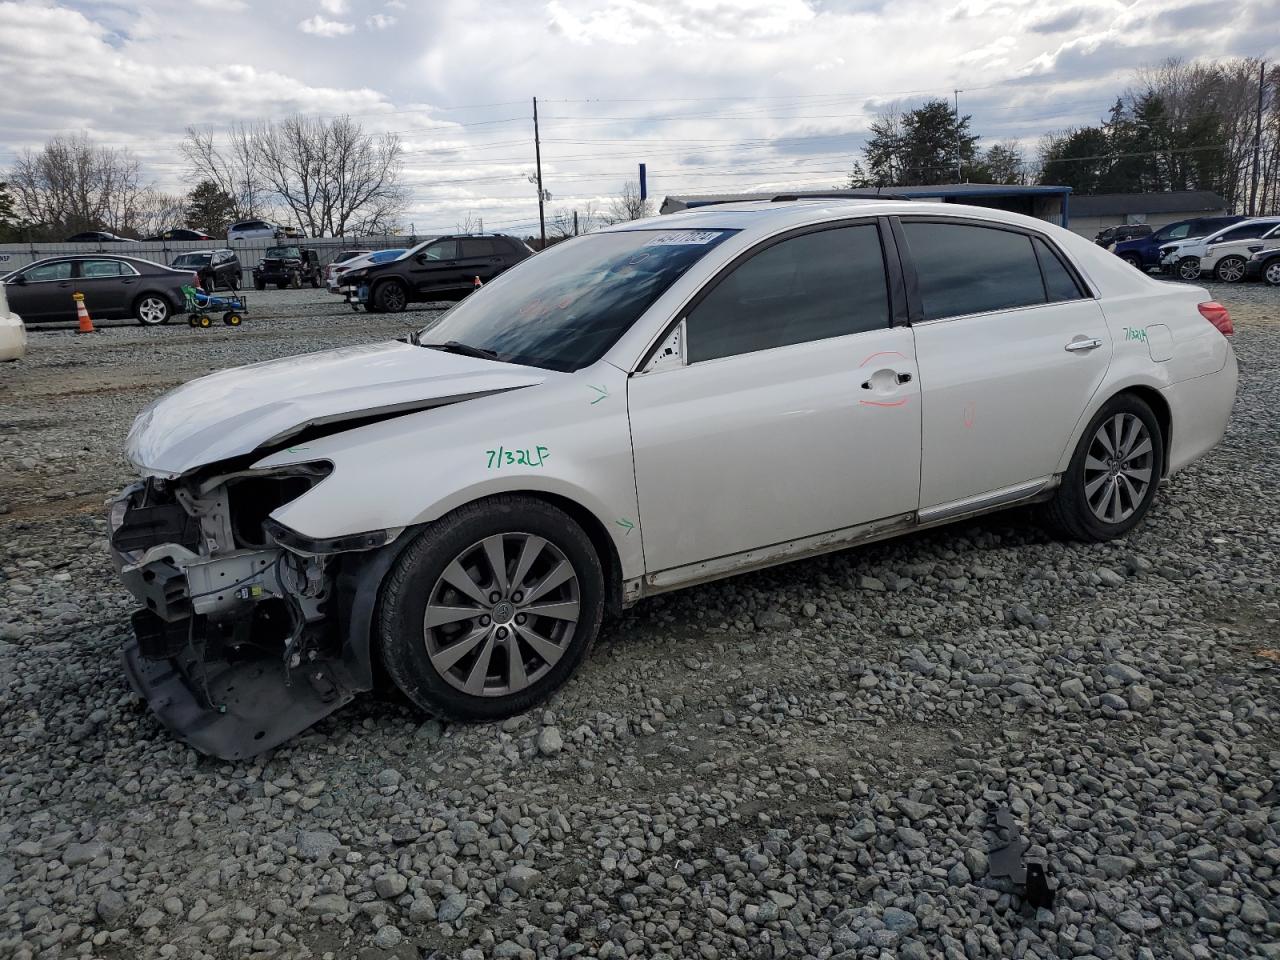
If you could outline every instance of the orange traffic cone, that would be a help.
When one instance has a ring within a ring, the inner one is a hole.
[[[477,289],[484,285],[478,275],[474,277],[473,289]]]
[[[78,333],[89,333],[96,332],[84,302],[84,295],[79,292],[72,294],[76,304],[77,315],[79,326]]]

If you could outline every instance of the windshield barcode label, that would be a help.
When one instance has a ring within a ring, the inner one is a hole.
[[[644,246],[679,245],[699,245],[708,243],[720,237],[719,231],[673,231],[659,234],[647,242]]]

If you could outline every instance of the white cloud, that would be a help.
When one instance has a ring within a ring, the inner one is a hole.
[[[347,10],[348,5],[347,0],[319,0],[321,9],[331,14],[336,15],[344,14]]]
[[[366,23],[370,28],[379,30],[388,28],[396,23],[398,18],[394,16],[382,14],[374,14],[367,18]]]
[[[335,37],[352,33],[355,29],[353,25],[345,22],[330,20],[318,14],[301,22],[297,25],[302,32],[323,37]]]

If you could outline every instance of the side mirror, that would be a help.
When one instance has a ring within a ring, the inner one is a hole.
[[[18,275],[13,278],[8,282],[14,285],[26,285],[27,281],[24,275]]]
[[[425,253],[421,253],[415,256],[415,261],[420,264],[425,264],[428,262],[428,258]]]

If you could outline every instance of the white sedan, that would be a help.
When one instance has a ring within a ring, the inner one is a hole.
[[[19,360],[25,355],[27,336],[25,326],[21,318],[9,310],[4,284],[0,282],[0,362]]]
[[[165,723],[197,749],[232,759],[270,748],[372,687],[379,667],[423,710],[455,720],[492,720],[531,708],[567,680],[587,654],[605,615],[653,594],[1019,505],[1038,502],[1065,537],[1096,541],[1122,536],[1145,516],[1162,480],[1210,451],[1224,435],[1238,380],[1228,313],[1201,289],[1152,280],[1086,240],[1045,222],[986,208],[849,199],[725,204],[622,225],[557,245],[521,263],[406,340],[317,353],[218,373],[177,388],[141,412],[126,444],[141,477],[111,507],[111,548],[124,582],[142,603],[124,659],[131,681]]]

